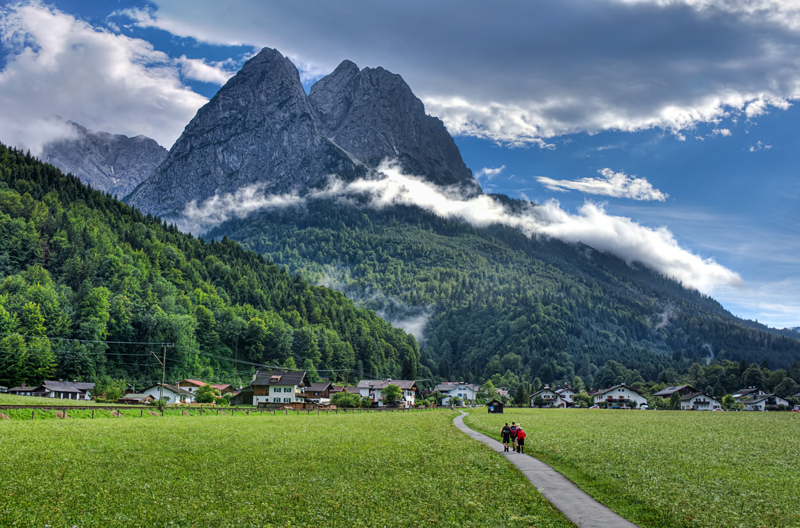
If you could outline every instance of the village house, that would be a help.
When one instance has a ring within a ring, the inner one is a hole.
[[[567,385],[563,385],[555,389],[556,394],[558,394],[565,402],[567,407],[571,407],[574,403],[573,398],[577,393],[573,389]]]
[[[215,384],[210,386],[219,392],[220,396],[227,394],[234,394],[238,391],[232,385],[228,384]]]
[[[289,404],[304,401],[302,391],[308,384],[307,376],[305,371],[257,371],[251,383],[253,393],[252,406],[261,403],[277,404],[282,403]]]
[[[209,384],[200,380],[190,379],[184,379],[179,381],[176,385],[177,387],[194,395],[198,389]]]
[[[715,398],[703,392],[696,392],[694,393],[688,394],[681,397],[681,410],[716,410],[722,408],[721,403]]]
[[[742,399],[741,401],[744,405],[746,410],[751,411],[771,411],[778,410],[778,406],[783,405],[786,409],[791,408],[789,402],[785,399],[772,394],[760,394],[760,395],[747,399]]]
[[[677,392],[681,398],[688,395],[697,393],[702,392],[689,385],[681,385],[677,386],[671,386],[664,389],[653,394],[654,397],[660,397],[664,399],[670,399],[672,396],[672,394]]]
[[[530,403],[531,407],[535,406],[536,397],[540,397],[545,401],[543,407],[565,408],[567,406],[566,402],[555,390],[551,389],[546,385],[544,388],[536,392],[530,396]]]
[[[444,382],[437,385],[433,390],[440,392],[444,397],[442,400],[442,405],[449,405],[452,398],[456,397],[460,398],[463,403],[471,405],[476,403],[477,395],[480,390],[480,386],[472,384],[468,384],[461,382]]]
[[[390,384],[398,386],[402,390],[402,395],[398,403],[402,407],[413,407],[415,402],[417,389],[416,381],[412,380],[394,380],[389,379],[385,380],[360,380],[357,387],[362,398],[368,398],[379,407],[384,407],[382,392]]]
[[[156,400],[161,399],[162,395],[166,402],[171,404],[182,403],[192,403],[194,400],[194,394],[190,392],[173,385],[168,384],[164,384],[162,390],[162,383],[152,385],[141,392],[141,394],[150,395]]]
[[[629,408],[638,407],[642,405],[647,404],[647,400],[642,392],[623,384],[620,384],[604,390],[594,393],[594,400],[596,405],[602,402],[607,402],[608,408]]]
[[[48,380],[37,386],[27,386],[23,383],[21,386],[10,389],[7,393],[24,396],[30,396],[45,397],[57,399],[91,400],[90,391],[94,390],[95,384],[91,383],[72,381],[52,381]]]
[[[313,382],[303,389],[303,396],[306,400],[310,400],[319,403],[329,402],[332,391],[332,384],[328,382]]]
[[[744,400],[752,399],[761,396],[765,395],[766,393],[760,389],[752,386],[745,389],[738,390],[731,395],[737,403],[744,403]]]

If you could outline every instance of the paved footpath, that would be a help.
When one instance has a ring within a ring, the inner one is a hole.
[[[453,422],[456,427],[472,438],[485,444],[506,458],[519,469],[543,496],[547,499],[571,521],[581,528],[639,528],[634,524],[621,517],[594,499],[583,491],[561,474],[548,465],[529,455],[503,451],[503,444],[483,434],[472,430],[463,423],[463,418],[467,413],[462,412]]]

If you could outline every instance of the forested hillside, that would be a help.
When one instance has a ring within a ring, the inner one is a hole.
[[[108,376],[141,384],[160,380],[161,368],[151,352],[161,353],[161,342],[176,343],[167,354],[167,379],[197,376],[208,381],[247,382],[255,366],[244,363],[295,364],[306,369],[336,369],[330,375],[353,381],[362,376],[398,376],[415,372],[419,354],[416,340],[331,289],[311,285],[228,240],[208,243],[187,235],[100,192],[85,187],[79,180],[16,150],[0,145],[0,386],[39,382],[48,377],[94,381]]]
[[[419,320],[429,315],[422,345],[422,364],[435,376],[479,382],[492,378],[510,387],[538,377],[544,383],[572,380],[577,374],[590,384],[611,359],[627,368],[631,379],[672,381],[696,362],[705,364],[707,359],[745,360],[784,369],[800,357],[800,341],[748,327],[710,298],[640,266],[631,266],[615,257],[581,245],[570,245],[551,239],[529,239],[517,230],[498,226],[479,230],[459,221],[445,220],[415,207],[395,207],[379,210],[352,202],[310,201],[302,208],[275,210],[245,219],[231,220],[208,234],[219,238],[225,235],[316,282],[333,285],[391,320]],[[522,204],[501,197],[511,207]]]

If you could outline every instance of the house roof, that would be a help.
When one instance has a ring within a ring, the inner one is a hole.
[[[787,401],[783,398],[779,397],[774,394],[765,394],[758,396],[743,402],[745,405],[750,404],[759,403],[768,399],[773,398],[779,399],[785,401]]]
[[[550,388],[543,388],[536,392],[532,394],[531,394],[530,398],[535,398],[536,396],[546,392],[550,393],[560,398],[562,396]]]
[[[390,380],[360,380],[357,386],[359,389],[368,388],[368,389],[381,390],[385,389],[388,385],[392,384],[397,386],[404,390],[416,390],[416,380]]]
[[[190,392],[176,386],[168,384],[164,384],[163,388],[181,396],[186,396],[193,397],[194,395]],[[143,390],[148,390],[154,388],[161,387],[161,383],[157,383],[146,388]]]
[[[357,387],[349,386],[345,386],[347,387],[343,387],[343,390],[350,393],[359,394],[360,396],[360,389]]]
[[[688,385],[680,385],[678,386],[671,386],[664,389],[653,394],[653,396],[670,397],[674,392],[678,392],[686,388],[690,388],[692,393],[699,392],[692,387]]]
[[[305,392],[323,392],[329,389],[332,385],[328,382],[314,382],[305,387]]]
[[[619,388],[624,388],[632,391],[640,395],[644,394],[640,391],[624,384],[619,384],[604,390],[599,391],[593,394],[597,395],[601,395],[609,392]]]
[[[461,387],[465,387],[476,392],[480,391],[480,386],[474,384],[451,382],[444,382],[437,385],[434,389],[434,391],[438,391],[442,393],[448,393],[457,388]]]
[[[232,386],[229,384],[218,384],[214,385],[211,385],[212,388],[221,391]]]
[[[749,388],[739,390],[733,393],[734,397],[738,395],[740,397],[750,395],[754,393],[762,392],[756,387],[747,387]]]
[[[125,395],[118,399],[118,401],[121,400],[139,400],[137,401],[148,399],[153,399],[153,396],[149,394],[141,394],[131,393]]]
[[[682,401],[688,401],[698,396],[704,396],[707,398],[716,402],[720,401],[716,398],[704,392],[700,391],[696,391],[691,393],[690,393],[682,397],[681,398]]]
[[[207,383],[199,380],[189,379],[183,379],[178,382],[178,386],[179,385],[183,383],[200,387],[207,385]]]
[[[256,386],[307,386],[306,371],[280,371],[258,371],[250,385]]]

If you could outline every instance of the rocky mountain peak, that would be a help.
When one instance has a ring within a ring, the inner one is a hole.
[[[75,122],[68,121],[74,132],[73,137],[54,141],[44,146],[41,157],[42,161],[52,164],[66,173],[71,173],[93,188],[122,197],[128,194],[142,181],[150,176],[167,155],[167,151],[154,140],[142,135],[133,137],[90,130]]]
[[[480,192],[480,188],[461,158],[459,151],[439,119],[425,115],[424,106],[401,77],[381,68],[360,69],[352,61],[344,61],[330,74],[315,84],[308,95],[304,92],[297,68],[277,50],[265,48],[244,65],[192,119],[162,165],[131,194],[130,203],[145,210],[167,217],[177,217],[190,200],[201,201],[216,194],[232,193],[248,185],[259,184],[272,193],[300,192],[325,180],[332,174],[347,180],[357,177],[387,158],[397,159],[407,172],[426,177],[436,184],[461,186],[468,193]]]

